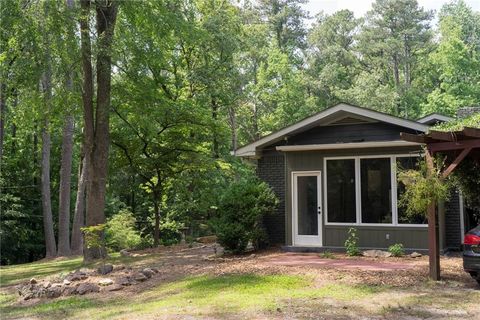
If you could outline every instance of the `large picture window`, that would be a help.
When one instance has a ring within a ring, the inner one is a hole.
[[[397,207],[398,199],[405,190],[404,186],[396,179],[396,168],[413,169],[417,167],[420,157],[416,155],[372,156],[363,156],[348,158],[327,158],[325,162],[326,168],[326,181],[327,223],[336,224],[370,224],[393,225],[425,225],[427,219],[422,215],[413,216],[407,214],[403,208]]]
[[[404,207],[398,206],[398,224],[426,224],[427,220],[426,216],[421,214],[416,214],[408,215]],[[397,167],[401,170],[418,169],[419,165],[420,157],[397,157],[396,162],[397,160]],[[405,192],[405,185],[399,181],[397,183],[397,199],[400,199],[401,195]]]
[[[362,223],[381,223],[388,224],[392,223],[392,210],[391,173],[390,158],[374,158],[370,159],[360,159],[361,185],[361,201]]]
[[[346,159],[344,160],[331,160],[327,161],[327,196],[328,218],[328,222],[335,222],[352,223],[356,222],[356,198],[355,175],[355,159]]]

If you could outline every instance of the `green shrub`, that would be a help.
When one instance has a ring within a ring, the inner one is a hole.
[[[399,243],[400,244],[395,244],[390,246],[388,249],[388,251],[393,255],[391,256],[398,257],[406,255],[404,249],[403,244]]]
[[[347,255],[350,256],[356,256],[360,255],[360,251],[358,247],[358,241],[357,230],[354,228],[350,228],[348,231],[348,237],[345,242],[345,246]]]
[[[260,181],[254,177],[249,177],[234,182],[227,188],[226,188],[220,198],[220,203],[217,210],[217,216],[212,222],[213,227],[218,238],[218,242],[227,250],[236,253],[244,252],[250,241],[257,249],[259,243],[266,240],[265,232],[261,226],[261,217],[272,212],[278,204],[278,200],[269,186],[265,183]]]
[[[168,246],[176,244],[180,242],[181,238],[181,234],[180,229],[183,225],[176,221],[167,219],[160,222],[160,243],[163,245]]]
[[[319,255],[320,258],[329,259],[335,259],[335,256],[331,251],[327,250],[325,251],[320,254]]]
[[[122,209],[119,213],[116,214],[107,221],[105,231],[106,242],[107,246],[110,250],[117,251],[124,249],[136,249],[140,247],[142,243],[142,239],[140,233],[135,228],[136,219],[131,212],[126,209]]]

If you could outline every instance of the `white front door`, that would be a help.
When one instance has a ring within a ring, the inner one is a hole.
[[[298,246],[322,246],[322,212],[321,189],[321,171],[313,172],[292,172],[292,202],[293,206],[292,211],[293,215],[292,219],[293,233],[293,245]]]

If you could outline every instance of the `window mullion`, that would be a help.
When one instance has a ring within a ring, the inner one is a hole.
[[[355,158],[355,171],[356,191],[356,223],[358,224],[362,224],[362,216],[361,195],[361,183],[360,162],[360,158],[356,157],[358,158]]]
[[[392,222],[394,225],[398,225],[398,211],[397,190],[397,167],[396,158],[397,157],[393,156],[390,158],[391,170],[391,196],[392,202],[391,200],[392,210]]]

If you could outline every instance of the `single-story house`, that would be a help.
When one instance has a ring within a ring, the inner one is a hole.
[[[414,168],[423,156],[423,150],[420,144],[400,140],[400,132],[417,134],[427,132],[431,125],[453,119],[442,115],[433,114],[416,121],[408,120],[365,108],[341,103],[235,150],[236,155],[256,162],[258,176],[270,185],[281,201],[275,213],[265,216],[263,222],[271,244],[278,244],[291,251],[305,251],[342,250],[349,228],[356,227],[360,248],[388,248],[391,244],[402,243],[407,250],[428,250],[427,219],[422,215],[409,217],[398,203],[400,194],[404,191],[404,186],[397,181],[397,167]],[[449,201],[439,205],[440,246],[443,250],[460,248],[463,237],[463,202],[459,193],[454,191]]]

